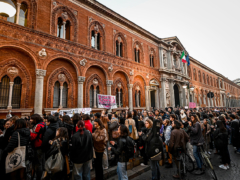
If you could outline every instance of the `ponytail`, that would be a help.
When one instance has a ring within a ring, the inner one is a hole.
[[[80,135],[83,135],[84,133],[83,129],[85,128],[85,124],[83,120],[79,120],[77,124],[78,130],[80,133]]]

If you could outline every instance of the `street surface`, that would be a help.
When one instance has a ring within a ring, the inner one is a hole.
[[[218,167],[220,164],[220,162],[221,160],[219,155],[212,154],[211,157],[211,161],[214,167],[218,180],[240,180],[240,155],[234,153],[234,148],[230,145],[229,144],[229,149],[231,161],[231,165],[229,170],[223,170]],[[171,176],[175,174],[176,174],[176,168],[175,163],[173,167],[174,168],[167,169],[163,167],[165,166],[160,166],[161,176],[161,180],[171,180],[175,179]],[[183,179],[188,180],[211,180],[211,177],[207,174],[206,173],[202,175],[196,175],[188,173],[186,178]],[[148,171],[135,178],[132,180],[151,180],[151,171]]]

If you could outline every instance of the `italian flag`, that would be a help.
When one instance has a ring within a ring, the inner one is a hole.
[[[183,50],[181,57],[183,63],[187,63],[185,53]]]

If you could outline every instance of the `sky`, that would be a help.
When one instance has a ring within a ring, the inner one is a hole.
[[[240,16],[240,0],[97,0],[114,11],[157,36],[161,38],[177,36],[185,48],[192,57],[219,73],[232,80],[240,78]]]

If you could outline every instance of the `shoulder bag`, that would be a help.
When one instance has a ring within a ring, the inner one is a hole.
[[[60,149],[60,145],[57,141],[58,152],[57,153],[52,155],[46,160],[45,165],[45,169],[47,172],[51,172],[51,174],[53,174],[63,170],[64,166],[64,159],[61,153]]]
[[[7,158],[6,156],[6,161],[5,165],[6,169],[6,173],[8,173],[12,172],[21,168],[26,168],[25,160],[26,152],[26,146],[20,146],[20,136],[18,132],[18,147],[15,148],[12,152],[8,153]]]

